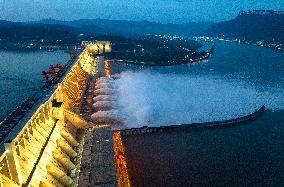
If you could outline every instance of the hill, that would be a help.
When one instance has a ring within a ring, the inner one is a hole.
[[[235,19],[214,24],[204,33],[207,35],[212,36],[229,38],[233,39],[237,38],[241,40],[248,41],[256,41],[275,42],[279,42],[284,43],[284,11],[259,10],[255,10],[253,11],[242,11]]]
[[[111,35],[130,36],[150,34],[166,34],[188,36],[199,35],[208,29],[212,24],[208,22],[200,23],[191,22],[183,24],[164,24],[155,22],[143,21],[134,21],[118,20],[96,19],[84,19],[72,21],[63,21],[48,19],[42,20],[36,23],[51,24],[55,24],[68,26],[77,28],[82,32],[90,34],[106,34]]]
[[[18,23],[3,21],[1,21],[0,24],[1,24],[0,29],[0,37],[2,40],[6,40],[11,42],[16,41],[28,40],[33,39],[40,39],[42,38],[51,40],[56,39],[70,37],[68,38],[76,37],[76,36],[79,32],[70,27],[59,25],[37,24],[30,24]]]

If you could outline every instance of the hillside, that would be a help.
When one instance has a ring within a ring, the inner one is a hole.
[[[82,32],[90,34],[105,34],[126,36],[130,36],[150,34],[162,34],[181,35],[186,36],[199,35],[208,29],[213,23],[196,23],[192,22],[183,24],[164,24],[155,22],[143,21],[138,22],[138,21],[115,20],[99,19],[84,19],[72,21],[61,21],[48,19],[46,20],[42,20],[36,23],[55,24],[64,25],[77,28]]]
[[[67,46],[79,45],[81,40],[83,39],[80,34],[81,32],[75,28],[62,25],[55,25],[36,23],[33,24],[29,23],[23,23],[4,21],[0,21],[0,50],[31,50],[38,49],[43,46],[56,46],[60,47]]]
[[[284,42],[284,12],[279,11],[258,10],[254,11],[241,12],[235,19],[228,21],[224,21],[213,25],[206,31],[206,35],[221,37],[230,38],[238,38],[245,41],[255,41],[278,42]]]
[[[0,36],[1,40],[6,40],[11,42],[16,41],[35,39],[40,39],[42,38],[51,40],[55,39],[64,38],[70,37],[69,38],[75,37],[77,36],[79,32],[70,27],[59,25],[37,24],[31,24],[17,23],[4,21],[0,21]]]
[[[194,23],[194,22],[183,24],[165,24],[153,22],[143,21],[140,22],[136,21],[116,20],[96,19],[85,19],[70,21],[64,21],[49,19],[33,22],[11,22],[3,20],[0,20],[0,39],[10,41],[12,42],[21,40],[30,39],[40,39],[38,38],[51,39],[74,38],[80,34],[92,36],[96,35],[113,35],[127,37],[132,37],[136,38],[142,35],[157,34],[187,36],[199,35],[209,28],[213,24],[209,23]]]

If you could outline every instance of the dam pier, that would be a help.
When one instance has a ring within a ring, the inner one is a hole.
[[[31,108],[19,122],[12,127],[2,139],[0,146],[0,182],[1,186],[106,186],[116,186],[116,177],[113,146],[112,143],[112,133],[109,126],[104,124],[98,125],[93,124],[90,120],[90,115],[92,112],[91,102],[94,85],[93,80],[105,74],[104,69],[103,54],[111,51],[110,42],[95,42],[91,43],[86,43],[83,51],[70,67],[60,82],[36,101]],[[0,131],[5,131],[0,124]]]

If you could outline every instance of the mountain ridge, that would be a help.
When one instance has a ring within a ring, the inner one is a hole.
[[[243,11],[234,19],[227,21],[223,21],[212,25],[205,33],[210,36],[230,38],[237,38],[241,40],[248,41],[260,41],[258,40],[273,41],[284,42],[284,11],[260,10],[255,10],[253,11]]]
[[[165,24],[156,22],[144,21],[135,21],[119,20],[97,19],[82,19],[70,21],[64,21],[52,19],[44,19],[33,23],[56,24],[58,24],[75,27],[79,28],[83,31],[90,31],[94,33],[99,33],[114,34],[126,36],[142,35],[147,34],[171,34],[182,35],[187,36],[198,35],[202,33],[213,24],[209,22],[202,22],[198,23],[194,22],[190,22],[182,24],[178,24],[170,23]]]
[[[145,21],[110,20],[106,19],[82,19],[70,21],[51,19],[44,19],[39,21],[27,22],[13,22],[4,20],[0,20],[0,36],[5,37],[4,33],[9,35],[9,32],[14,32],[16,36],[18,32],[24,32],[18,29],[20,28],[25,30],[28,32],[34,32],[32,28],[40,30],[39,26],[44,28],[39,32],[45,35],[44,30],[45,28],[47,33],[52,31],[56,32],[65,31],[70,37],[81,34],[92,36],[97,35],[110,35],[126,37],[136,37],[140,35],[154,34],[175,35],[190,37],[193,36],[206,36],[223,37],[233,39],[239,39],[245,41],[263,41],[261,40],[269,41],[284,42],[284,11],[262,10],[254,10],[252,11],[243,11],[234,19],[217,23],[205,22],[195,23],[197,22],[190,22],[181,24],[171,23],[164,24],[164,23]],[[25,35],[33,36],[30,33],[25,33]],[[60,36],[63,35],[59,33]]]

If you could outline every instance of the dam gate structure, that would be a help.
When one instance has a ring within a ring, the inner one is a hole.
[[[23,119],[8,132],[1,128],[0,123],[0,135],[6,133],[0,144],[0,186],[83,186],[87,185],[98,186],[105,184],[109,186],[116,186],[116,178],[112,140],[112,133],[109,126],[105,125],[95,125],[88,119],[91,109],[89,105],[93,86],[92,79],[104,74],[103,53],[111,52],[111,46],[110,42],[93,42],[91,43],[84,43],[84,49],[64,76],[59,84],[55,85],[50,92],[50,90],[45,91],[42,96],[25,115]],[[97,160],[95,164],[89,168],[87,168],[93,160]],[[104,142],[98,146],[93,143],[99,141]],[[103,168],[107,168],[107,172],[102,171]],[[95,172],[89,172],[90,169],[95,170]]]

